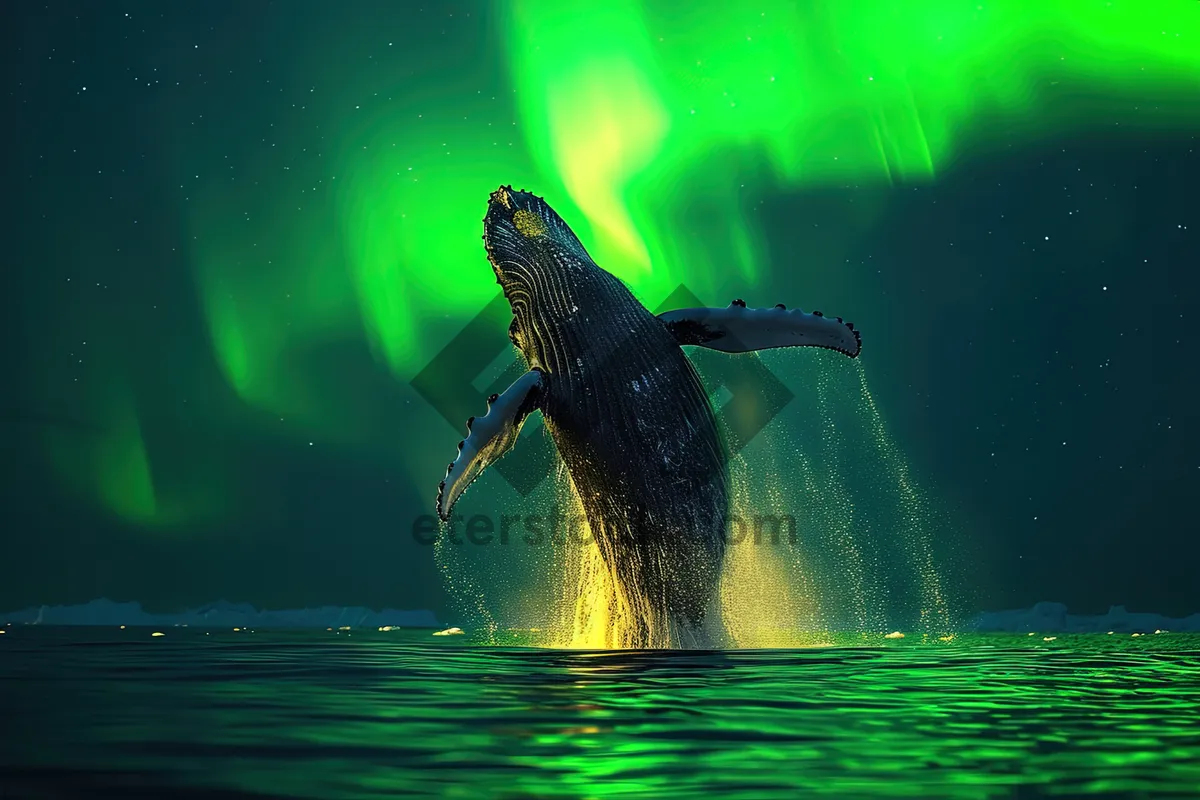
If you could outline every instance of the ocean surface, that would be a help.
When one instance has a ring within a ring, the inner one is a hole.
[[[1200,637],[1193,634],[1109,635],[976,635],[942,641],[854,639],[824,648],[719,652],[587,652],[479,646],[461,637],[433,637],[428,630],[257,632],[165,628],[89,629],[13,625],[0,638],[0,798],[372,798],[410,796],[462,798],[739,797],[1007,798],[1041,796],[1200,797]]]

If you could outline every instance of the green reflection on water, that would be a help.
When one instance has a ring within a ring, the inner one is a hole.
[[[280,797],[373,797],[409,793],[454,797],[603,797],[625,795],[692,797],[702,790],[751,799],[777,796],[1008,797],[1018,784],[1064,793],[1194,792],[1200,782],[1200,637],[1177,634],[1150,636],[960,636],[947,644],[875,639],[860,647],[723,652],[591,652],[474,646],[458,638],[431,638],[428,631],[210,634],[176,628],[153,640],[147,630],[97,631],[11,628],[0,640],[0,673],[10,720],[26,733],[0,754],[0,787],[42,787],[74,770],[82,787],[150,785],[164,792],[195,785]]]

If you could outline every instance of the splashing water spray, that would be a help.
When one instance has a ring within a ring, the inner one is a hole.
[[[947,520],[912,482],[908,466],[884,426],[861,368],[845,370],[843,361],[822,352],[788,352],[771,360],[801,359],[792,367],[813,384],[812,415],[780,434],[773,425],[730,461],[733,497],[728,542],[719,593],[720,613],[730,646],[741,648],[788,648],[874,640],[899,627],[930,638],[948,634],[955,623],[932,545],[932,536]],[[592,650],[612,648],[632,623],[624,594],[589,533],[583,509],[562,466],[530,505],[547,524],[535,546],[515,532],[508,547],[472,548],[451,545],[447,536],[438,537],[437,558],[474,633],[481,643]],[[875,469],[849,469],[851,456],[875,465]]]

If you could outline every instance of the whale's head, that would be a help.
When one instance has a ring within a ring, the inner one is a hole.
[[[511,302],[514,293],[531,294],[538,283],[570,281],[572,272],[597,268],[580,241],[557,213],[541,198],[528,192],[513,190],[511,186],[501,186],[490,195],[484,223],[483,241],[498,282]]]

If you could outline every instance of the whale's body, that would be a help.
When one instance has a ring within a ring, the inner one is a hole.
[[[529,363],[544,371],[545,392],[540,409],[583,507],[591,531],[627,605],[629,645],[651,646],[683,641],[697,643],[724,555],[724,526],[729,500],[727,457],[705,390],[693,366],[665,325],[635,299],[625,284],[595,266],[581,264],[540,284],[528,314],[518,314],[518,339]]]
[[[801,344],[828,347],[856,356],[860,343],[852,326],[820,316],[782,309],[748,309],[738,300],[727,309],[689,309],[656,316],[644,307],[620,280],[596,265],[570,229],[541,198],[503,186],[492,194],[484,224],[485,249],[514,315],[509,335],[531,370],[502,395],[491,398],[487,416],[467,421],[470,432],[439,490],[438,510],[443,519],[468,485],[515,442],[526,415],[539,409],[582,505],[591,532],[612,575],[623,624],[614,628],[613,647],[712,647],[721,645],[714,603],[725,550],[725,528],[730,498],[727,450],[702,383],[681,345],[699,345],[732,352]]]

